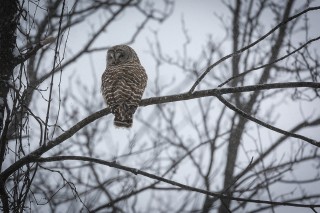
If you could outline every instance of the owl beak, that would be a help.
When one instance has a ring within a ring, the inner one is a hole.
[[[118,63],[121,53],[115,53],[115,61],[117,61]]]

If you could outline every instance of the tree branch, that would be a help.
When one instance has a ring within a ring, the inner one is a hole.
[[[319,40],[320,38],[320,36],[317,37],[312,39],[311,39],[302,45],[298,48],[291,52],[273,61],[263,65],[256,67],[252,68],[248,70],[233,76],[228,79],[224,82],[217,86],[220,87],[221,87],[226,84],[232,80],[236,79],[237,78],[245,75],[253,71],[267,67],[278,62],[287,58],[293,54],[297,52],[307,46],[311,43]]]
[[[174,181],[152,174],[135,168],[125,166],[118,164],[114,161],[112,162],[94,158],[82,156],[54,156],[56,157],[38,158],[33,161],[36,162],[49,162],[69,160],[83,161],[95,163],[103,165],[133,173],[135,175],[140,175],[159,181],[167,183],[171,185],[176,186],[185,190],[192,191],[211,196],[220,198],[221,199],[227,199],[234,200],[242,202],[247,202],[273,205],[288,206],[298,207],[311,208],[316,208],[320,207],[320,205],[302,204],[286,202],[269,201],[263,200],[249,199],[229,196],[201,189],[193,187]]]
[[[297,134],[289,132],[286,131],[268,124],[258,119],[253,117],[242,110],[233,105],[226,100],[220,95],[215,96],[224,104],[230,109],[236,112],[242,116],[243,117],[254,122],[271,130],[290,137],[297,138],[305,141],[315,146],[320,147],[320,142],[318,141],[313,140],[307,137]]]
[[[175,95],[158,97],[152,98],[144,99],[140,102],[140,106],[144,106],[174,102],[193,99],[210,96],[215,96],[217,97],[223,94],[237,93],[242,92],[250,92],[258,90],[274,89],[287,88],[291,88],[306,87],[318,89],[320,88],[320,83],[310,82],[289,82],[287,83],[280,83],[268,84],[245,86],[241,87],[225,88],[219,88],[208,90],[197,91],[191,94],[189,93],[184,93]],[[85,126],[94,121],[110,113],[110,108],[106,108],[88,116],[52,141],[49,141],[48,144],[37,149],[26,156],[18,160],[0,174],[0,178],[5,180],[14,172],[21,167],[33,161],[38,158],[44,153],[71,137],[77,132]],[[315,146],[320,146],[319,142],[312,141]]]
[[[265,39],[267,37],[287,23],[310,11],[319,10],[320,8],[320,6],[316,7],[310,7],[307,9],[295,15],[290,17],[284,21],[283,21],[273,28],[267,33],[257,40],[250,44],[242,48],[237,51],[227,55],[223,57],[213,64],[208,67],[207,68],[200,76],[193,85],[189,91],[189,93],[192,93],[195,89],[196,87],[211,70],[213,68],[224,61],[230,58],[238,55],[249,49]]]
[[[53,43],[55,41],[55,37],[50,36],[45,39],[41,41],[36,45],[27,51],[26,53],[19,56],[15,59],[15,66],[19,64],[24,62],[37,53],[38,49],[39,50],[46,45],[49,44]]]

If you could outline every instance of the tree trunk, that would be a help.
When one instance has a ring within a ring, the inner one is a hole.
[[[9,91],[10,79],[13,73],[13,70],[15,66],[15,58],[14,51],[16,43],[16,33],[18,17],[18,2],[15,0],[1,0],[0,13],[0,129],[1,141],[0,148],[0,157],[1,161],[0,164],[2,164],[4,154],[6,145],[6,131],[4,131],[5,110],[8,109],[7,102],[7,96]]]
[[[225,192],[227,195],[232,196],[232,187],[228,188],[232,185],[234,175],[234,171],[238,152],[238,148],[247,122],[246,118],[240,117],[238,124],[232,131],[230,135],[227,156],[227,161],[225,170],[224,183],[224,189],[230,189]],[[270,63],[276,60],[279,54],[281,46],[282,46],[287,26],[283,25],[280,29],[275,43],[272,48],[270,57],[268,62]],[[256,103],[257,98],[262,91],[255,91],[246,105],[243,110],[250,114],[254,114],[254,103]],[[264,68],[263,74],[260,76],[259,84],[265,83],[268,79],[270,75],[271,66]],[[283,21],[288,19],[293,6],[294,0],[289,0],[283,15]],[[224,204],[221,204],[219,208],[219,213],[223,213],[228,212],[231,205],[231,200],[224,200]]]

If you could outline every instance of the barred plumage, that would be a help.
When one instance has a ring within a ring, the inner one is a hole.
[[[115,126],[128,128],[132,126],[132,117],[136,110],[140,102],[147,83],[147,76],[145,70],[141,65],[138,56],[132,48],[126,45],[118,45],[109,49],[107,56],[107,66],[105,71],[102,75],[102,79],[101,92],[106,102],[115,116],[114,123]]]

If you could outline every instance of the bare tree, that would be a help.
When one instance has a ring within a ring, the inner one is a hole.
[[[148,38],[149,52],[155,63],[154,71],[155,77],[150,80],[147,93],[151,98],[143,99],[139,106],[146,106],[135,114],[136,124],[131,132],[113,131],[109,107],[105,108],[101,97],[98,72],[95,68],[93,58],[113,45],[112,41],[106,42],[106,46],[97,45],[102,36],[109,35],[109,29],[119,24],[118,20],[135,12],[140,18],[135,18],[136,26],[121,43],[133,44],[148,25],[157,23],[164,24],[174,8],[173,2],[165,0],[156,4],[151,1],[69,1],[61,0],[45,1],[18,1],[4,0],[0,9],[0,61],[1,71],[0,94],[1,168],[0,181],[1,207],[4,212],[40,212],[44,211],[83,212],[242,212],[277,211],[278,207],[308,208],[316,212],[320,207],[318,190],[312,189],[319,185],[319,151],[320,144],[318,134],[309,134],[307,130],[320,130],[320,111],[310,112],[308,106],[319,103],[319,52],[315,46],[320,38],[319,31],[313,32],[314,23],[310,21],[311,14],[318,13],[320,7],[309,1],[303,3],[290,0],[284,2],[260,0],[224,2],[229,17],[216,16],[221,22],[226,37],[219,41],[210,34],[198,58],[190,46],[194,39],[188,35],[187,24],[182,18],[182,30],[185,41],[178,54],[168,53],[163,50],[164,45],[158,35],[159,31],[153,31],[154,37]],[[89,85],[68,74],[81,59],[87,59],[92,68],[86,73],[96,81]],[[290,126],[280,126],[278,115],[290,107],[300,107],[301,114],[289,119]],[[73,29],[81,29],[81,42],[72,50],[69,34]],[[296,174],[307,171],[304,167],[309,167],[315,172],[306,178]],[[164,70],[177,73],[164,79],[160,76]],[[62,83],[67,83],[67,90],[62,89]],[[272,24],[264,22],[266,15]]]

